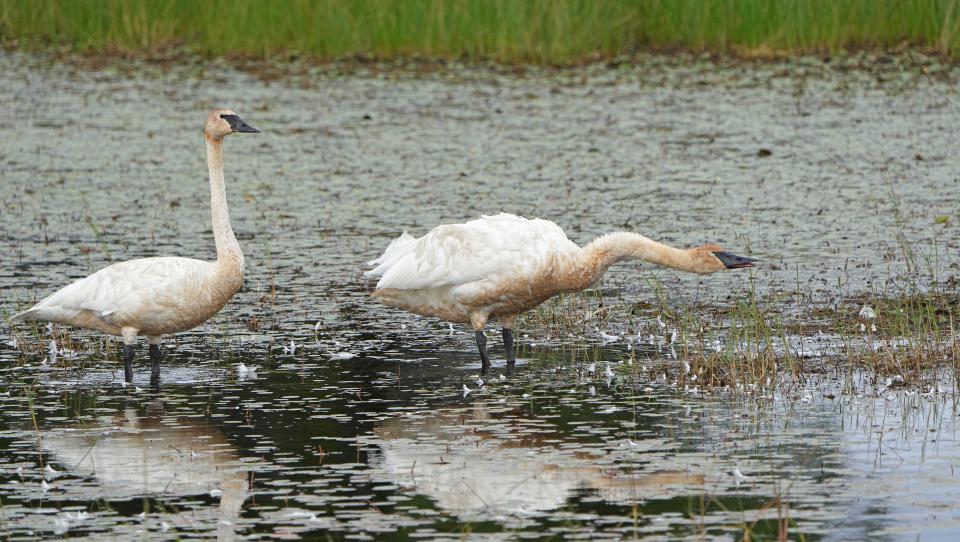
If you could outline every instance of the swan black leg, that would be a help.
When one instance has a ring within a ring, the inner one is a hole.
[[[503,328],[502,333],[506,356],[507,364],[512,366],[515,362],[514,340],[511,328]]]
[[[149,354],[151,362],[151,383],[157,383],[159,379],[160,369],[160,362],[162,358],[161,350],[158,344],[150,344],[149,349]]]
[[[486,349],[486,338],[483,331],[475,331],[475,335],[482,363],[482,372],[485,373],[489,370],[491,364]]]
[[[135,353],[133,345],[124,344],[122,350],[124,366],[124,370],[125,382],[130,383],[133,381],[133,369],[132,364]]]

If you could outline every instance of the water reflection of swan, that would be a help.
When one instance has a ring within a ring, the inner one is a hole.
[[[185,418],[162,415],[158,401],[143,417],[133,408],[128,408],[118,415],[101,417],[92,425],[76,428],[57,428],[42,433],[42,446],[51,453],[51,459],[72,475],[88,477],[96,481],[95,485],[81,482],[57,484],[67,498],[79,500],[121,500],[149,496],[158,498],[197,495],[219,495],[219,509],[208,517],[199,509],[192,516],[194,521],[217,523],[218,539],[232,539],[234,525],[248,494],[248,472],[240,468],[238,460],[226,438],[212,425]],[[168,520],[175,523],[183,518],[172,516]]]
[[[379,449],[371,459],[375,478],[380,478],[433,498],[438,506],[468,519],[494,516],[529,515],[561,508],[575,491],[582,488],[595,490],[606,501],[618,503],[633,502],[663,493],[667,486],[704,485],[704,475],[677,471],[654,472],[631,476],[612,464],[609,457],[581,449],[554,445],[554,435],[544,432],[522,433],[509,424],[499,422],[483,404],[475,404],[472,409],[442,410],[422,416],[393,418],[377,427],[372,442]]]

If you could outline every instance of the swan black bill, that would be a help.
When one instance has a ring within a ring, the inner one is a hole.
[[[251,126],[244,121],[237,115],[221,115],[221,118],[227,121],[234,132],[247,133],[260,133],[260,130]]]
[[[739,256],[724,252],[714,252],[713,254],[725,265],[727,269],[733,269],[754,267],[754,262],[759,261],[756,259]]]

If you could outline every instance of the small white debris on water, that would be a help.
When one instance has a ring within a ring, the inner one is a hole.
[[[618,341],[622,338],[620,336],[612,335],[600,330],[596,330],[601,339],[605,342],[613,342]]]
[[[633,441],[629,438],[626,439],[626,444],[631,447],[641,446],[640,445],[640,444]]]
[[[208,494],[212,497],[218,497],[223,495],[223,491],[219,489],[212,489]]]
[[[64,516],[68,519],[74,521],[83,521],[89,518],[89,513],[85,511],[79,511],[75,514],[68,513]]]
[[[136,516],[138,519],[138,520],[142,521],[146,519],[146,512],[142,512]]]
[[[499,379],[502,380],[506,380],[506,376],[502,374],[500,376],[499,374]]]
[[[482,387],[485,385],[485,381],[480,377],[478,376],[476,380],[478,387]]]
[[[596,371],[596,364],[597,363],[593,362],[588,366],[586,367],[586,371],[590,373],[595,373]]]
[[[747,476],[740,471],[739,467],[735,467],[735,468],[732,474],[736,485],[738,488],[741,484],[741,483],[745,482],[751,478]]]
[[[48,354],[49,364],[52,365],[56,364],[58,356],[58,351],[57,344],[55,340],[51,339],[49,343],[48,350]]]
[[[336,352],[338,353],[333,353],[330,357],[331,360],[348,360],[357,357],[357,354],[349,352]]]
[[[69,520],[65,517],[59,517],[54,519],[54,534],[58,535],[62,535],[68,532],[70,527]]]
[[[876,314],[873,308],[868,305],[864,305],[860,310],[858,314],[859,317],[866,320],[873,320],[876,318]]]

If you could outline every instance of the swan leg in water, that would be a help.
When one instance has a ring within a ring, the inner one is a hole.
[[[502,331],[503,340],[506,353],[507,364],[511,365],[515,363],[514,344],[512,329],[504,327]]]
[[[149,355],[151,362],[151,381],[159,381],[160,366],[160,362],[162,358],[162,354],[159,343],[160,343],[160,336],[148,336],[149,350]]]
[[[502,326],[502,334],[506,356],[507,366],[515,364],[514,339],[512,330],[515,326],[516,316],[512,316],[510,317],[502,317],[500,318]]]
[[[486,373],[489,369],[491,364],[489,358],[486,348],[486,336],[482,330],[477,330],[475,333],[476,340],[482,364],[482,372]]]
[[[124,366],[124,374],[125,382],[133,382],[133,371],[132,364],[135,354],[135,349],[133,345],[128,344],[124,344],[122,350]]]

